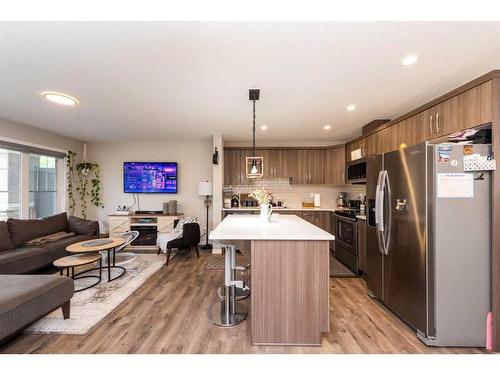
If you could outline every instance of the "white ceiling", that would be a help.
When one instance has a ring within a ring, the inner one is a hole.
[[[359,134],[361,126],[376,118],[392,118],[491,70],[500,68],[500,23],[449,22],[363,23],[273,23],[261,22],[249,23],[113,22],[11,23],[2,22],[0,26],[0,117],[48,130],[85,141],[123,141],[206,140],[215,132],[221,132],[226,140],[235,142],[251,140],[251,103],[248,99],[248,88],[261,88],[261,97],[257,105],[257,123],[269,126],[267,131],[258,130],[257,142],[288,141],[345,141]],[[44,102],[39,93],[44,90],[60,91],[79,98],[80,104],[75,107],[66,107]],[[400,59],[411,52],[419,55],[416,65],[406,67],[400,65]],[[346,105],[356,103],[356,112],[346,112]],[[331,131],[323,131],[324,124],[332,124]]]

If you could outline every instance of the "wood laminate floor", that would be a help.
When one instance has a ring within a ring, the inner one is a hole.
[[[331,328],[329,333],[323,335],[321,347],[252,346],[250,342],[250,329],[248,321],[233,328],[216,327],[207,321],[207,308],[217,300],[216,289],[223,281],[223,270],[205,270],[208,253],[202,253],[199,259],[193,253],[177,257],[155,274],[87,335],[46,335],[22,334],[0,348],[0,353],[289,353],[293,354],[312,353],[483,353],[482,349],[440,348],[428,348],[416,338],[415,333],[389,311],[367,296],[363,279],[351,278],[330,279],[330,313]]]

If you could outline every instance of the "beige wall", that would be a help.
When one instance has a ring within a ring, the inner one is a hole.
[[[54,148],[66,151],[70,150],[75,152],[80,156],[83,147],[83,143],[77,140],[59,135],[51,132],[30,126],[13,122],[0,118],[0,137],[34,144],[51,148]]]
[[[90,143],[87,150],[88,160],[100,164],[102,179],[102,196],[105,208],[101,209],[91,208],[89,212],[89,217],[98,219],[107,225],[107,215],[115,211],[118,205],[131,205],[133,201],[132,194],[124,194],[123,189],[123,161],[170,161],[179,163],[179,194],[139,194],[140,210],[162,210],[162,203],[172,199],[178,201],[178,210],[189,216],[197,216],[202,228],[206,228],[206,209],[203,202],[205,198],[197,195],[198,181],[212,181],[212,166],[211,162],[212,148],[212,140],[205,142],[174,142],[168,143],[164,142],[112,143],[106,142]]]

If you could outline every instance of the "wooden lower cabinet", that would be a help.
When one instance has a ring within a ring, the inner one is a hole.
[[[252,240],[251,245],[251,286],[252,284],[250,323],[253,345],[321,345],[321,333],[329,331],[330,320],[329,299],[329,258],[328,241],[286,240],[276,241]]]
[[[314,225],[315,225],[328,232],[331,232],[331,212],[329,211],[302,210],[296,211],[290,211],[279,211],[280,214],[286,215],[286,214],[290,215],[294,215],[298,216]]]
[[[359,259],[358,268],[364,275],[366,272],[366,220],[359,219],[357,223],[357,233],[358,251],[358,255]]]

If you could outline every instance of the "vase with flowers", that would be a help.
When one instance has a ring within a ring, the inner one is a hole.
[[[262,189],[258,189],[254,191],[250,194],[250,197],[255,199],[260,205],[260,217],[261,221],[266,222],[271,222],[272,206],[270,203],[273,198],[271,193],[269,189],[264,188]]]

